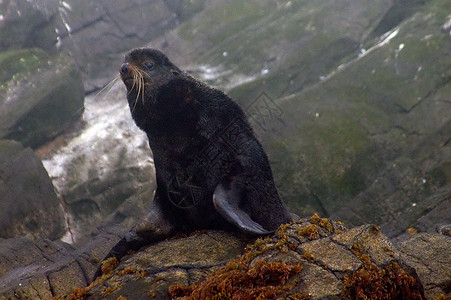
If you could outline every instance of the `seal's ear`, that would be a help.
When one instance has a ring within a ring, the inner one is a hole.
[[[222,216],[228,221],[236,226],[243,231],[247,233],[259,235],[271,233],[275,231],[269,231],[265,229],[259,224],[252,220],[250,216],[244,211],[239,208],[240,198],[240,193],[234,188],[229,189],[225,189],[222,184],[218,184],[213,195],[213,203],[216,210]]]

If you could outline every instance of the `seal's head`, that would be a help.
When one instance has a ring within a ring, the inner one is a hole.
[[[158,50],[149,48],[139,48],[131,51],[125,56],[125,61],[120,68],[120,75],[127,89],[128,93],[127,97],[130,105],[136,106],[139,99],[143,106],[147,101],[155,102],[156,93],[160,88],[178,76],[183,72],[170,61],[165,54]]]
[[[175,132],[178,129],[190,127],[186,124],[191,124],[197,121],[200,115],[198,99],[203,98],[196,92],[202,84],[180,69],[171,62],[165,54],[158,50],[149,48],[139,48],[130,51],[125,57],[125,61],[120,68],[120,76],[127,89],[127,98],[133,119],[138,126],[148,133],[156,133],[161,134],[163,130]]]

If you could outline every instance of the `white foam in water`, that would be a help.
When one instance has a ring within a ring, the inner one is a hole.
[[[53,181],[55,187],[61,194],[71,188],[70,184],[86,182],[92,173],[92,169],[96,169],[98,177],[107,176],[110,171],[118,167],[129,167],[134,166],[142,168],[153,163],[150,157],[147,137],[134,123],[131,117],[125,93],[125,89],[121,82],[116,82],[109,92],[105,92],[98,96],[90,96],[85,99],[85,110],[82,118],[86,124],[85,128],[70,140],[67,145],[59,149],[57,153],[50,158],[43,161],[44,165]],[[122,165],[128,162],[133,162],[133,165]]]

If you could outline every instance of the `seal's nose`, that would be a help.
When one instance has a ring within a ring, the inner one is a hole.
[[[129,70],[128,65],[128,63],[123,63],[125,64],[122,64],[120,69],[120,73],[124,75],[128,74]]]

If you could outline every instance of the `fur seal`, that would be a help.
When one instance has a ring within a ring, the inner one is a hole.
[[[189,233],[198,229],[220,229],[243,232],[254,235],[263,235],[275,231],[279,225],[292,221],[292,216],[286,210],[275,186],[268,159],[261,145],[256,138],[243,110],[230,98],[222,92],[191,76],[177,67],[159,50],[148,48],[139,48],[129,52],[120,68],[120,76],[126,87],[129,107],[136,125],[146,133],[153,153],[156,172],[157,187],[150,211],[146,218],[130,230],[111,250],[105,258],[114,257],[120,259],[130,250],[136,250],[145,245],[162,240],[176,233]],[[94,278],[100,275],[99,270]]]

